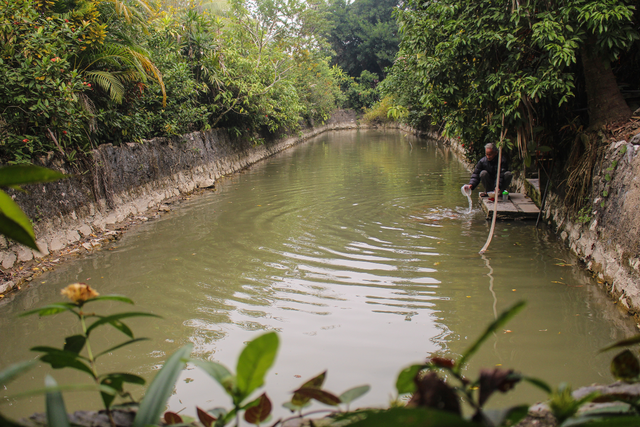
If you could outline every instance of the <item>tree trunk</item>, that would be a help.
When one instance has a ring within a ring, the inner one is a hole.
[[[595,40],[592,39],[587,41],[581,52],[587,96],[589,120],[589,128],[597,128],[610,123],[627,120],[631,117],[632,113],[620,91],[608,60],[601,56],[596,47]]]

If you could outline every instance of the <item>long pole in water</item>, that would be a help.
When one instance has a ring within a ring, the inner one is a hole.
[[[494,208],[493,213],[492,222],[489,235],[487,240],[485,244],[478,254],[482,255],[486,251],[489,246],[491,242],[495,227],[496,220],[497,214],[497,208],[499,195],[494,190]],[[503,129],[500,140],[499,149],[498,164],[496,180],[495,190],[499,189],[500,170],[501,166],[502,150],[502,144],[504,137],[505,133],[504,128],[504,114],[502,118]]]
[[[491,242],[495,227],[496,220],[497,214],[497,208],[499,195],[494,193],[494,207],[492,221],[489,235],[487,240],[485,244],[478,254],[482,255],[486,251],[489,246]],[[500,174],[500,166],[502,154],[502,147],[500,147],[499,150],[497,177],[496,190],[498,186]]]

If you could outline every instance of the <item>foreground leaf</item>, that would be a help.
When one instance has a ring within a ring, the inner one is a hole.
[[[404,369],[400,372],[396,381],[396,388],[399,395],[408,394],[414,393],[416,389],[416,385],[414,380],[420,371],[424,369],[424,365],[413,365]]]
[[[0,426],[5,427],[25,427],[21,424],[19,424],[15,422],[5,418],[0,414]]]
[[[0,187],[8,187],[27,184],[50,182],[55,181],[69,177],[69,176],[47,168],[33,165],[11,165],[0,168]]]
[[[631,415],[629,416],[612,416],[599,418],[585,417],[576,418],[576,419],[571,418],[561,425],[561,427],[576,427],[580,426],[591,427],[637,427],[639,424],[639,417]]]
[[[137,338],[122,343],[108,349],[102,352],[95,356],[94,360],[103,355],[106,354],[110,353],[122,347],[141,341],[149,340],[149,338]]]
[[[220,384],[225,390],[230,395],[235,384],[235,380],[233,376],[229,370],[224,366],[216,362],[199,360],[200,359],[192,359],[189,361],[202,369]]]
[[[207,412],[196,406],[196,407],[198,418],[201,423],[205,427],[211,427],[216,420],[217,418],[213,416]]]
[[[339,396],[341,403],[348,404],[367,393],[370,389],[370,385],[364,385],[362,386],[354,387],[344,392]]]
[[[267,420],[270,415],[272,408],[272,404],[270,400],[264,392],[260,397],[250,404],[250,407],[245,411],[244,420],[252,424],[259,424]]]
[[[65,343],[63,349],[66,351],[74,353],[79,354],[84,347],[86,342],[86,338],[82,335],[76,335],[65,338]]]
[[[622,340],[616,342],[600,350],[600,352],[605,352],[612,349],[617,348],[626,347],[640,343],[640,335],[636,335],[636,336]]]
[[[421,408],[393,408],[383,411],[360,411],[350,414],[351,417],[357,417],[359,420],[349,425],[349,427],[388,427],[392,426],[413,427],[480,427],[480,425],[466,420],[460,416],[450,413],[433,409]]]
[[[62,392],[71,391],[75,392],[96,391],[109,394],[115,392],[112,388],[100,385],[95,384],[76,384],[62,385],[54,387],[48,387],[30,390],[13,395],[7,396],[7,399],[18,399],[45,394],[50,391],[58,391]]]
[[[499,315],[499,316],[495,321],[491,323],[481,336],[472,344],[470,348],[466,350],[458,361],[453,369],[455,373],[460,373],[469,358],[475,354],[480,348],[483,343],[494,333],[499,330],[510,320],[525,307],[526,302],[520,301]]]
[[[3,214],[0,209],[0,234],[5,236],[8,238],[35,250],[39,250],[35,241],[35,235],[30,224],[27,228],[21,223]]]
[[[168,400],[172,393],[176,381],[180,373],[186,365],[185,361],[188,357],[192,349],[192,345],[188,344],[181,348],[172,355],[154,378],[140,404],[140,406],[133,423],[132,427],[145,427],[148,425],[155,425],[159,420]]]
[[[27,361],[25,362],[21,362],[11,365],[2,371],[0,373],[0,389],[2,388],[1,386],[5,385],[24,372],[30,369],[35,365],[35,361]]]
[[[524,376],[523,375],[522,380],[528,382],[533,385],[544,391],[548,394],[551,394],[553,391],[551,387],[546,383],[543,381],[536,378]]]
[[[324,390],[319,389],[315,388],[301,388],[297,390],[296,389],[295,393],[302,396],[313,399],[325,404],[332,406],[338,406],[341,402],[340,398],[331,393]]]
[[[57,314],[65,311],[69,311],[78,317],[80,316],[74,309],[78,307],[74,304],[70,303],[53,303],[40,308],[28,311],[19,315],[23,317],[37,313],[40,317]]]
[[[498,426],[516,426],[528,413],[529,408],[526,404],[514,407],[502,409],[497,409],[483,410],[483,415],[491,421],[491,425]]]
[[[630,380],[640,376],[640,363],[635,355],[630,350],[626,349],[617,355],[612,359],[610,367],[612,375],[619,380]]]
[[[40,360],[51,365],[52,369],[59,369],[67,367],[79,370],[87,373],[93,377],[93,372],[85,363],[80,360],[81,356],[75,353],[50,347],[39,346],[31,348],[32,351],[44,352],[47,353],[40,357]]]
[[[177,413],[169,411],[168,411],[164,413],[164,418],[165,424],[170,425],[179,424],[183,423],[183,421],[181,417]]]
[[[57,391],[48,391],[46,394],[46,411],[48,426],[51,427],[70,427],[70,426],[64,402],[60,391],[56,390]],[[45,379],[45,386],[48,388],[53,388],[57,387],[57,383],[51,376],[47,375]]]
[[[85,304],[90,302],[101,301],[117,301],[127,303],[133,305],[134,305],[134,301],[129,298],[124,296],[118,295],[106,295],[102,296],[98,296],[94,298],[89,299],[85,301]]]
[[[320,389],[322,386],[326,377],[327,371],[326,371],[309,380],[302,385],[301,389],[305,389],[310,388]],[[311,400],[311,396],[306,396],[299,393],[294,393],[291,400],[291,406],[297,409],[306,406],[309,401]],[[290,410],[295,410],[288,407]]]
[[[256,389],[264,384],[264,377],[266,373],[272,365],[276,356],[279,344],[279,340],[276,332],[269,332],[249,342],[239,357],[237,365],[237,386],[243,398],[247,397]]]
[[[101,395],[103,402],[107,408],[111,406],[118,393],[123,393],[124,391],[123,387],[125,383],[140,385],[144,385],[146,382],[144,378],[136,375],[125,373],[112,373],[101,376],[100,384],[106,387],[109,387],[113,389],[113,393],[108,393],[102,392]]]
[[[151,313],[139,312],[127,312],[123,313],[119,313],[114,315],[102,317],[98,320],[93,323],[87,328],[86,335],[89,336],[90,332],[99,326],[107,324],[110,324],[131,338],[133,338],[133,334],[131,330],[124,323],[120,322],[120,319],[134,317],[151,317],[162,318],[159,316]]]

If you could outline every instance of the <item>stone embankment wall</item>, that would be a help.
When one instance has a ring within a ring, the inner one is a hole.
[[[557,234],[596,277],[613,299],[640,322],[640,133],[632,138],[609,142],[603,163],[594,171],[593,186],[589,199],[591,204],[583,209],[579,214],[570,215],[559,195],[549,191],[542,214],[542,219],[553,227]],[[522,177],[516,176],[512,184],[512,191],[527,193],[538,204],[542,198],[541,194],[532,194],[540,190],[528,185]],[[428,136],[451,146],[470,171],[475,166],[467,162],[463,148],[454,141],[444,139],[434,133]]]
[[[28,193],[13,192],[12,197],[33,221],[40,252],[8,241],[0,236],[0,295],[7,292],[20,284],[20,274],[16,274],[24,263],[32,263],[58,252],[71,245],[81,245],[80,250],[89,250],[99,245],[117,224],[133,216],[143,216],[153,209],[163,208],[163,202],[198,189],[212,187],[219,177],[235,172],[307,139],[330,130],[358,128],[355,112],[338,111],[323,125],[304,130],[296,136],[288,136],[257,146],[246,140],[234,139],[224,130],[197,132],[175,138],[158,138],[140,143],[131,143],[120,146],[102,145],[94,151],[89,163],[81,167],[42,160],[44,165],[71,174],[73,178],[52,183],[28,186]]]
[[[562,202],[556,194],[548,195],[548,202],[543,212],[544,217],[555,225],[558,234],[604,285],[613,298],[640,322],[640,149],[640,133],[628,141],[622,140],[609,143],[603,163],[594,172],[593,186],[590,198],[590,206],[585,207],[579,214],[570,216],[562,206]]]

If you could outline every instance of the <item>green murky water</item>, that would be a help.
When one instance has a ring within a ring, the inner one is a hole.
[[[302,382],[327,369],[326,389],[339,393],[355,385],[370,384],[373,390],[357,402],[359,406],[387,404],[394,391],[395,378],[401,368],[434,355],[459,355],[497,314],[520,299],[528,300],[528,307],[485,345],[471,362],[468,373],[473,376],[479,368],[502,365],[555,384],[565,380],[577,387],[612,380],[607,367],[612,354],[597,354],[599,348],[634,333],[635,324],[617,310],[551,232],[535,229],[532,222],[500,222],[489,250],[483,258],[477,254],[487,239],[489,225],[475,203],[471,213],[459,187],[468,181],[468,172],[446,148],[397,133],[347,131],[325,134],[220,182],[215,192],[186,201],[171,214],[130,231],[115,247],[75,262],[38,279],[37,283],[0,306],[0,368],[35,356],[28,348],[35,345],[61,346],[63,337],[79,332],[71,316],[16,318],[22,311],[60,300],[59,290],[70,282],[86,282],[103,294],[125,294],[137,302],[135,309],[163,315],[163,320],[141,318],[128,321],[137,336],[151,339],[122,349],[103,359],[99,371],[129,371],[151,378],[169,354],[188,342],[194,344],[194,356],[218,361],[235,370],[235,361],[244,343],[263,331],[278,330],[281,341],[279,356],[268,377],[266,389],[277,409]],[[191,366],[181,376],[169,404],[172,410],[191,415],[199,407],[230,406],[218,385]],[[43,409],[42,398],[15,400],[5,397],[42,385],[47,368],[40,366],[1,390],[3,413],[16,418]],[[525,383],[512,394],[491,399],[490,404],[534,402],[545,396]],[[98,397],[86,392],[65,394],[69,410],[98,406]],[[110,347],[127,338],[118,331],[97,330],[96,351]],[[84,381],[84,374],[52,371],[59,384]],[[100,303],[99,311],[117,312],[130,308],[121,304]],[[138,397],[143,389],[132,389]]]

